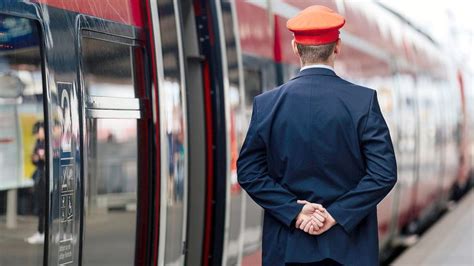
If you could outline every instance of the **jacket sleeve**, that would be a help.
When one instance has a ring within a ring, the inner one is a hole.
[[[361,149],[363,157],[365,161],[366,173],[356,187],[337,198],[331,205],[327,207],[327,210],[342,227],[349,233],[358,225],[360,221],[370,213],[376,206],[390,191],[394,186],[397,180],[397,169],[395,155],[388,128],[380,110],[376,92],[374,92],[368,114],[365,127],[361,135]]]
[[[269,175],[267,162],[266,147],[264,141],[258,133],[258,110],[255,98],[253,104],[253,110],[249,128],[238,159],[237,164],[238,181],[240,185],[258,205],[260,205],[263,209],[289,228],[293,228],[293,224],[295,219],[303,207],[303,205],[297,203],[297,197],[278,183]]]

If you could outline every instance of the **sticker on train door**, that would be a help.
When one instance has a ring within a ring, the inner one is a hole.
[[[60,98],[60,104],[62,120],[61,140],[60,149],[59,201],[60,205],[60,211],[59,215],[60,219],[59,234],[59,244],[58,265],[66,265],[73,262],[74,228],[74,216],[75,212],[74,208],[75,192],[75,161],[74,154],[72,151],[72,127],[71,104],[71,95],[73,88],[72,83],[58,82],[58,91]]]

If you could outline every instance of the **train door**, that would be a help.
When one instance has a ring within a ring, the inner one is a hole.
[[[245,129],[242,122],[244,117],[243,108],[242,73],[240,49],[237,36],[234,3],[230,1],[214,1],[208,4],[201,1],[195,1],[194,6],[196,11],[197,31],[201,42],[199,46],[200,52],[204,58],[202,62],[204,82],[204,99],[206,110],[207,136],[206,145],[213,148],[207,153],[208,163],[212,159],[212,164],[208,166],[206,184],[206,220],[203,259],[203,265],[215,264],[240,264],[242,249],[243,222],[245,213],[244,196],[237,182],[236,169],[236,163],[243,133]]]
[[[227,97],[223,85],[222,62],[219,27],[210,12],[215,3],[191,0],[183,1],[162,0],[155,3],[149,2],[154,42],[156,70],[157,74],[160,133],[161,164],[159,239],[157,265],[178,265],[219,264],[222,257],[226,203],[228,165]],[[187,128],[193,129],[188,134]]]
[[[441,162],[442,164],[441,191],[441,197],[442,207],[446,207],[446,205],[450,199],[450,193],[457,176],[459,167],[459,148],[456,144],[456,139],[455,134],[458,123],[460,109],[459,106],[460,99],[456,93],[455,86],[447,80],[438,80],[437,84],[439,87],[439,103],[441,112],[440,113],[440,136],[443,146]]]
[[[188,217],[192,217],[187,226],[185,252],[187,265],[194,265],[201,261],[204,265],[215,264],[240,264],[244,250],[245,221],[247,196],[240,188],[237,182],[236,163],[247,125],[244,105],[243,72],[238,37],[234,3],[230,1],[182,1],[178,4],[182,28],[181,39],[184,46],[184,63],[187,99],[186,104],[188,118],[187,125],[194,130],[188,137],[189,157]],[[261,220],[257,216],[256,222],[260,226]]]
[[[209,84],[205,84],[203,75],[204,71],[202,65],[204,58],[199,46],[198,33],[198,24],[202,31],[204,21],[196,19],[197,12],[194,7],[194,1],[188,0],[180,2],[180,12],[182,20],[183,32],[182,36],[185,68],[185,74],[187,100],[186,104],[187,112],[187,122],[188,128],[192,129],[192,133],[188,137],[189,156],[188,195],[188,217],[192,217],[187,224],[186,233],[186,256],[185,261],[186,265],[200,265],[203,260],[204,244],[205,234],[210,230],[206,230],[206,199],[209,195],[208,177],[210,176],[209,165],[213,160],[209,158],[212,154],[209,149],[211,132],[209,129],[210,124],[207,119],[210,115],[207,111],[206,104],[209,104],[205,98],[205,88],[209,89]]]
[[[399,95],[398,100],[398,123],[400,126],[398,129],[398,140],[396,144],[398,173],[399,178],[396,189],[398,190],[397,211],[397,227],[399,231],[408,224],[413,218],[412,211],[416,181],[417,164],[418,116],[417,114],[418,110],[417,105],[416,86],[414,74],[400,65],[397,74],[397,79]]]
[[[420,223],[431,214],[434,209],[438,204],[440,196],[439,192],[440,180],[440,154],[442,145],[439,136],[440,136],[439,123],[440,116],[438,102],[439,88],[435,86],[434,79],[430,76],[421,74],[417,80],[418,119],[419,123],[418,148],[418,177],[416,185],[415,212]]]
[[[240,264],[243,205],[242,194],[237,184],[236,171],[236,163],[242,132],[242,105],[240,56],[235,38],[233,8],[231,2],[225,1],[211,5],[189,0],[180,2],[180,9],[182,21],[185,65],[188,120],[188,126],[194,130],[189,136],[189,201],[188,216],[194,218],[188,224],[186,246],[186,265],[194,265],[198,262],[218,264]],[[208,12],[215,12],[211,23],[216,27],[211,30],[208,23]],[[213,31],[219,33],[214,37],[210,37]],[[216,38],[213,44],[209,43],[210,38]]]
[[[157,141],[160,147],[160,179],[157,192],[161,195],[157,203],[159,210],[159,221],[154,225],[158,227],[157,232],[158,239],[157,256],[153,261],[158,265],[181,265],[185,263],[188,213],[188,160],[189,160],[187,111],[185,86],[186,82],[184,74],[185,73],[182,26],[179,2],[171,0],[149,1],[151,25],[153,40],[154,60],[156,68],[153,74],[155,84],[158,88],[156,95],[158,108],[157,121],[159,128]]]
[[[135,39],[139,34],[132,28],[84,16],[80,20],[78,51],[80,60],[80,81],[82,98],[83,170],[84,183],[83,188],[83,214],[82,221],[81,264],[86,265],[119,265],[144,264],[148,263],[148,245],[150,238],[151,202],[150,204],[152,170],[151,163],[153,158],[151,144],[150,117],[148,85],[145,74],[146,61],[143,41]]]
[[[21,4],[4,7],[0,3],[0,148],[0,265],[42,265],[47,262],[48,224],[47,216],[48,210],[49,165],[50,159],[48,120],[47,111],[43,45],[42,28],[36,13],[34,9]]]
[[[443,106],[443,128],[445,147],[443,162],[444,162],[444,170],[442,182],[443,201],[446,203],[451,199],[451,191],[455,185],[459,172],[458,172],[461,166],[460,154],[462,150],[460,143],[459,135],[461,128],[462,120],[461,97],[455,83],[448,79],[440,82],[441,90],[441,106]]]

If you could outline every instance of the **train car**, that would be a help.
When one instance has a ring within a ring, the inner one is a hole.
[[[261,244],[263,211],[238,186],[235,163],[249,123],[253,97],[286,81],[299,71],[299,63],[290,50],[291,33],[285,29],[286,20],[310,4],[324,4],[343,14],[348,21],[342,33],[343,51],[335,70],[342,77],[378,90],[382,110],[390,127],[398,159],[399,183],[378,206],[380,251],[389,250],[407,235],[417,233],[434,216],[446,207],[448,201],[469,186],[468,173],[472,169],[469,132],[471,90],[465,77],[432,39],[396,13],[378,4],[361,4],[348,1],[295,1],[291,0],[249,1],[162,0],[154,1],[124,0],[41,0],[19,1],[8,0],[0,3],[0,172],[0,265],[257,265],[261,263]],[[38,122],[44,122],[44,136],[38,133]]]
[[[465,168],[461,168],[459,181],[457,183],[456,190],[453,196],[454,199],[461,197],[474,186],[474,130],[474,115],[473,111],[474,101],[474,91],[473,74],[472,70],[466,67],[458,69],[457,80],[462,92],[464,113],[465,114],[463,126],[464,131],[463,136],[465,139],[465,148],[462,159],[465,164]],[[460,192],[456,195],[456,191]]]

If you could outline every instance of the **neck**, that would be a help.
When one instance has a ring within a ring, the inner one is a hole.
[[[302,63],[301,61],[301,67],[304,67],[314,65],[324,65],[334,68],[334,61],[330,61],[332,62],[322,62],[306,63]]]

